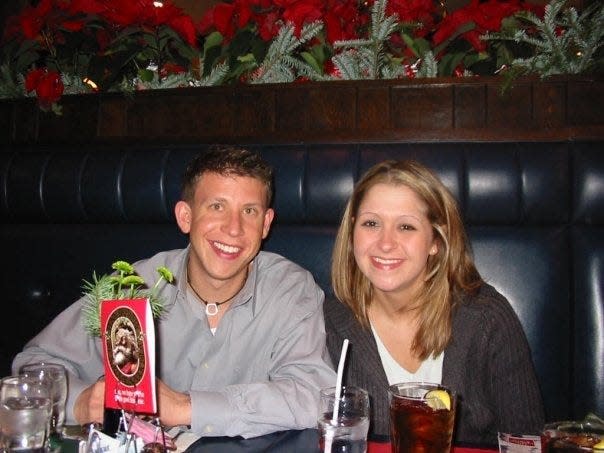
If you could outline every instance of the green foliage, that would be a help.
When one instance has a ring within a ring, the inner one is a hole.
[[[270,43],[263,41],[252,26],[248,25],[238,31],[230,42],[226,43],[223,36],[217,31],[211,33],[204,39],[203,56],[203,75],[207,81],[214,80],[217,72],[224,74],[219,81],[225,83],[237,82],[242,78],[256,69],[265,58]],[[226,73],[222,73],[226,67]]]
[[[512,59],[507,75],[510,79],[525,74],[538,73],[542,78],[557,74],[574,74],[587,73],[601,67],[604,60],[603,48],[604,26],[604,2],[595,2],[583,10],[580,15],[574,7],[565,7],[566,0],[553,0],[546,6],[543,21],[533,13],[524,11],[516,14],[517,26],[506,27],[500,32],[486,35],[484,39],[496,41],[510,41],[527,46],[532,50],[529,56]]]
[[[13,74],[8,63],[3,63],[0,67],[0,98],[10,98],[17,97],[21,96],[24,91],[23,82],[22,76],[20,82],[15,78],[14,79]]]
[[[83,328],[92,336],[101,336],[100,311],[100,303],[105,300],[148,298],[154,319],[160,317],[164,309],[164,302],[160,295],[161,283],[173,283],[174,279],[172,272],[164,266],[157,269],[159,277],[152,288],[147,288],[143,279],[136,274],[132,265],[124,261],[117,261],[111,264],[116,273],[99,277],[94,272],[91,282],[84,280],[82,288],[84,297],[82,308]]]
[[[358,40],[340,41],[333,44],[336,53],[332,59],[342,78],[351,80],[366,79],[395,78],[403,75],[403,68],[399,60],[392,58],[386,51],[386,42],[399,25],[397,15],[386,15],[387,0],[376,0],[372,7],[371,22],[368,39]],[[338,49],[344,49],[338,53]]]
[[[542,19],[528,10],[510,16],[507,7],[491,21],[490,29],[497,29],[501,19],[501,31],[482,37],[489,41],[485,49],[474,41],[485,27],[481,22],[483,10],[463,7],[449,15],[422,22],[420,18],[400,22],[397,14],[387,15],[387,0],[356,3],[361,19],[346,35],[358,38],[330,44],[322,22],[309,23],[296,30],[283,16],[271,21],[269,32],[258,19],[252,19],[226,38],[217,31],[185,38],[167,23],[144,27],[134,17],[130,26],[116,25],[96,13],[84,15],[84,26],[74,31],[62,25],[69,13],[59,7],[43,14],[45,24],[35,38],[24,39],[19,33],[6,39],[0,48],[0,99],[37,95],[41,108],[59,113],[60,107],[47,87],[26,94],[24,80],[31,70],[43,70],[59,72],[65,94],[117,91],[130,95],[137,90],[218,85],[229,83],[285,83],[300,80],[345,80],[504,74],[509,82],[519,75],[534,73],[545,77],[556,74],[582,74],[602,71],[604,64],[604,2],[592,2],[580,14],[563,0],[551,0]],[[254,12],[263,17],[286,9],[277,7]],[[457,11],[466,11],[460,20],[448,21]],[[279,24],[283,24],[275,38],[268,39]],[[28,86],[36,85],[36,78],[28,78]],[[444,41],[437,34],[446,30]],[[43,100],[53,99],[50,108]]]
[[[320,80],[322,76],[317,64],[311,53],[306,53],[303,57],[304,61],[294,56],[294,52],[317,35],[322,30],[322,25],[319,21],[304,25],[298,38],[295,34],[295,29],[293,24],[289,23],[282,27],[277,36],[270,45],[265,58],[261,65],[254,71],[248,81],[253,84],[266,83],[284,83],[294,81],[297,77],[302,76],[312,80]]]

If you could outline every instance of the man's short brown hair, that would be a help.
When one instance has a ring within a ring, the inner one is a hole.
[[[267,208],[271,205],[273,193],[273,168],[257,153],[244,148],[228,146],[220,146],[201,153],[190,162],[184,172],[181,189],[181,198],[189,203],[193,200],[196,184],[204,173],[210,172],[225,176],[245,176],[260,180],[267,188]]]

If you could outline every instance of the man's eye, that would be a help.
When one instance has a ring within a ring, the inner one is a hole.
[[[222,206],[221,205],[220,203],[214,203],[210,205],[210,208],[213,210],[220,210]]]
[[[244,213],[249,215],[251,214],[255,214],[257,209],[250,207],[244,209]]]

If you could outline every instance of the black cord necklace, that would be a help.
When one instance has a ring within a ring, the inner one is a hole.
[[[232,300],[239,291],[239,290],[233,295],[227,299],[221,302],[209,302],[202,298],[195,289],[190,282],[190,280],[187,280],[189,286],[197,297],[204,303],[205,307],[205,312],[207,316],[215,316],[218,312],[220,306]]]

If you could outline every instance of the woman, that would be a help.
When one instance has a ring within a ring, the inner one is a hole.
[[[497,432],[536,434],[544,425],[543,407],[528,345],[518,318],[506,299],[483,281],[473,262],[460,214],[455,199],[438,178],[424,166],[414,161],[386,161],[372,167],[357,184],[348,203],[337,236],[332,261],[332,283],[337,300],[327,300],[324,305],[328,345],[333,362],[337,363],[344,337],[351,340],[344,383],[366,388],[372,397],[371,436],[389,435],[387,387],[395,382],[426,381],[443,383],[458,394],[455,441],[480,444],[497,444]]]

